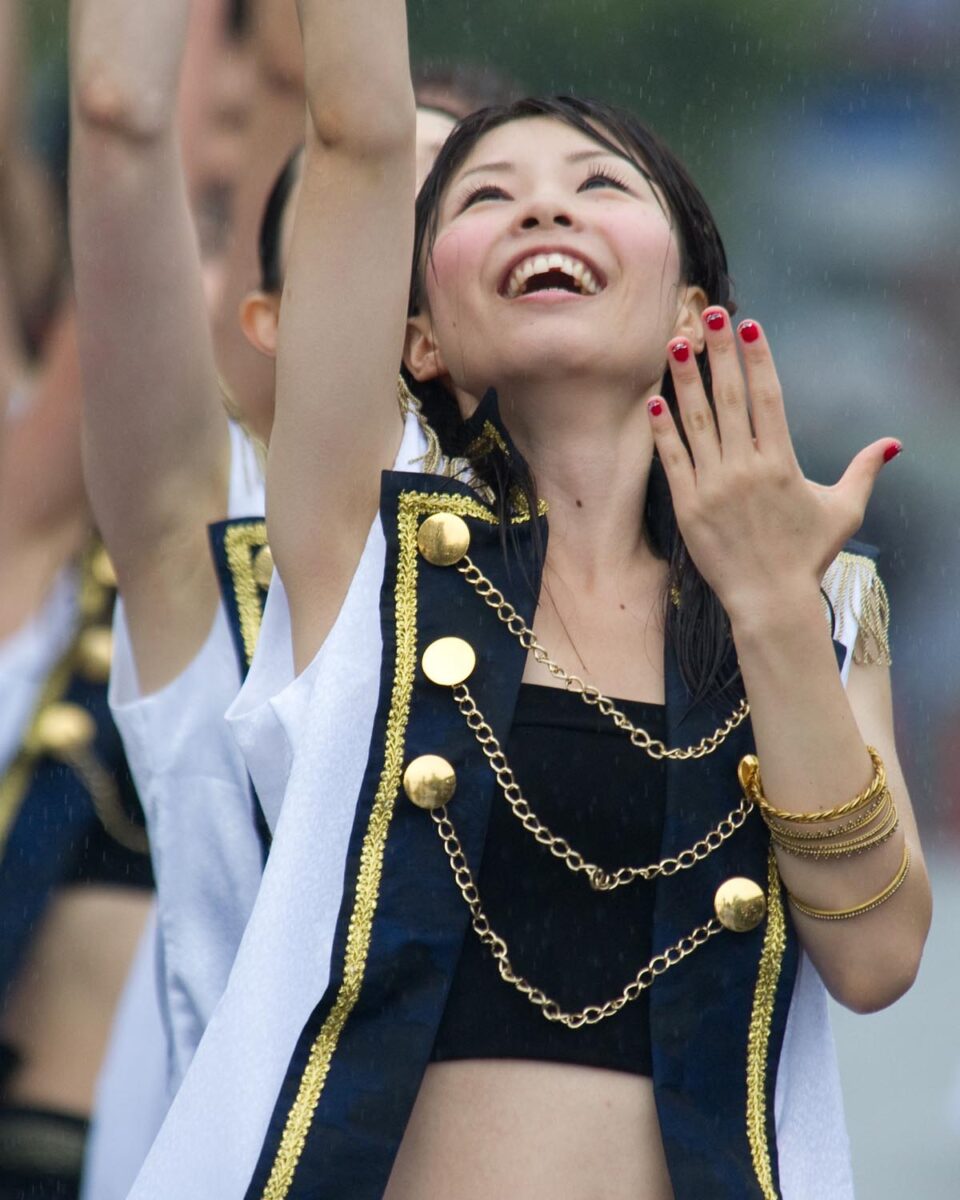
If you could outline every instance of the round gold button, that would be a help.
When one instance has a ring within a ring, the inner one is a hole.
[[[716,915],[720,922],[727,930],[738,933],[750,932],[762,922],[766,914],[766,898],[762,888],[755,881],[742,877],[733,877],[722,884],[716,893],[714,904]]]
[[[456,789],[456,773],[451,764],[441,757],[433,755],[424,755],[413,760],[407,767],[403,780],[403,786],[406,794],[413,804],[424,810],[434,810],[446,805],[452,798]]]
[[[255,581],[261,589],[268,591],[274,571],[274,559],[269,545],[264,545],[257,551],[253,561],[253,572]]]
[[[437,513],[426,519],[420,526],[418,536],[418,547],[423,557],[434,566],[452,566],[459,562],[468,552],[470,545],[470,532],[465,520],[451,513]]]
[[[96,734],[96,725],[91,715],[80,706],[68,703],[55,703],[40,713],[32,733],[37,750],[55,756],[67,755],[85,749],[94,741]]]
[[[84,630],[77,643],[77,655],[78,669],[85,679],[93,683],[106,683],[110,674],[113,652],[113,637],[111,629],[104,626],[95,626]]]
[[[103,547],[99,547],[91,559],[90,567],[93,578],[102,588],[117,589],[117,576],[112,562],[107,552]]]
[[[470,677],[476,667],[476,656],[472,647],[465,640],[455,637],[446,637],[433,642],[424,652],[422,662],[424,673],[429,680],[438,685],[456,687]]]

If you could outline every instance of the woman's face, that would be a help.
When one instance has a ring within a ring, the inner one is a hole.
[[[475,398],[491,385],[503,388],[534,375],[546,381],[579,373],[592,379],[629,380],[641,393],[657,383],[664,370],[665,349],[692,290],[680,284],[680,252],[665,203],[639,169],[560,120],[538,117],[515,121],[492,131],[477,144],[444,193],[432,257],[425,268],[428,311],[421,319],[437,342],[436,372]]]

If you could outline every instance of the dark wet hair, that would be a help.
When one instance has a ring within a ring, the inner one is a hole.
[[[261,290],[268,293],[278,293],[283,289],[284,269],[282,250],[283,221],[289,200],[299,176],[303,151],[300,146],[291,154],[277,178],[269,195],[260,226],[258,241],[258,250]]]
[[[702,287],[710,304],[724,305],[732,314],[736,309],[724,246],[707,202],[683,165],[663,142],[633,115],[602,103],[566,97],[527,99],[505,106],[487,108],[464,119],[449,136],[417,200],[414,265],[410,296],[410,314],[417,313],[425,298],[424,277],[437,231],[441,203],[449,184],[479,141],[489,132],[513,121],[538,117],[555,118],[577,129],[605,148],[629,160],[654,183],[665,201],[679,243],[682,282]],[[729,620],[719,601],[690,558],[680,534],[666,477],[658,456],[653,457],[644,521],[652,549],[670,565],[664,603],[666,632],[686,684],[695,699],[711,698],[720,704],[737,678],[737,670],[729,665],[731,638]],[[461,456],[465,451],[462,421],[455,400],[438,380],[422,384],[406,378],[447,453]],[[491,464],[489,460],[474,463],[475,470],[495,490],[503,528],[512,497],[518,487],[534,512],[537,504],[535,481],[520,465]],[[676,417],[678,409],[669,371],[665,374],[662,393]],[[713,402],[709,365],[704,354],[697,359],[709,399]]]

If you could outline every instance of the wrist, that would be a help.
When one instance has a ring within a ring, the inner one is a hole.
[[[773,589],[751,591],[737,597],[726,606],[733,636],[737,644],[763,639],[813,635],[822,638],[829,628],[823,597],[817,583],[792,581],[786,585],[779,585]]]

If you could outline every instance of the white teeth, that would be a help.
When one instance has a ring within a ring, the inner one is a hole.
[[[577,285],[582,295],[597,295],[602,290],[591,270],[583,262],[568,255],[556,252],[547,255],[541,254],[527,258],[517,265],[510,275],[505,292],[507,299],[513,299],[524,293],[526,284],[532,277],[554,271],[566,273]]]

